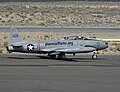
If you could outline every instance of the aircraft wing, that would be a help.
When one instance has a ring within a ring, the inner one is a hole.
[[[52,48],[42,49],[41,51],[55,53],[55,51],[57,55],[58,54],[61,52],[68,53],[80,53],[87,52],[91,52],[96,50],[96,48],[92,47],[71,47],[67,48],[69,47],[65,47],[63,48]]]

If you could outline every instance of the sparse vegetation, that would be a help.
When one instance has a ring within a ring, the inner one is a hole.
[[[0,19],[1,25],[9,25],[13,24],[19,25],[23,25],[24,26],[29,24],[35,26],[74,26],[82,26],[80,27],[87,26],[93,26],[116,27],[120,27],[120,20],[119,22],[120,14],[120,3],[118,2],[89,2],[87,3],[79,1],[63,1],[59,2],[40,2],[34,3],[28,2],[24,4],[23,2],[21,6],[21,3],[1,3],[0,6]],[[13,21],[10,21],[11,19]],[[9,21],[7,21],[8,19]],[[16,23],[17,20],[17,23],[17,24]],[[32,20],[32,24],[31,22]]]
[[[120,51],[120,43],[117,43],[116,48],[117,51]]]
[[[4,46],[5,48],[8,44],[8,42],[4,42]]]
[[[3,51],[4,50],[0,49],[0,53],[3,53]]]

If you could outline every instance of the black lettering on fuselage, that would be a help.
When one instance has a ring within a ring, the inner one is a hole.
[[[73,45],[73,42],[51,42],[49,43],[48,41],[46,44],[45,42],[45,46],[58,45]]]

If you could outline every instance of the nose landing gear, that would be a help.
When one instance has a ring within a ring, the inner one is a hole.
[[[92,57],[93,60],[96,60],[97,58],[97,51],[94,51]]]

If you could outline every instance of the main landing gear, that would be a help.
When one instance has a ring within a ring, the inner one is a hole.
[[[54,53],[54,55],[49,55],[48,53],[48,56],[52,59],[56,59],[54,58],[61,59],[66,59],[65,53],[60,52],[62,53],[58,54],[58,55],[57,57]]]
[[[57,58],[56,57],[56,55],[49,55],[51,59]]]
[[[97,51],[94,51],[92,57],[93,60],[96,60],[97,58]]]
[[[60,52],[62,53],[58,54],[58,57],[56,58],[61,59],[66,59],[65,53]]]

